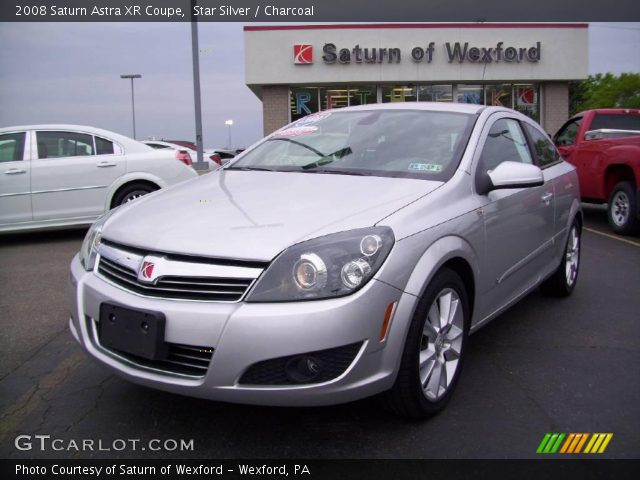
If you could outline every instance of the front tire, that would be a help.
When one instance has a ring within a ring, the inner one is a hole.
[[[397,379],[391,390],[385,393],[387,403],[397,414],[408,417],[422,419],[435,415],[443,409],[449,401],[459,377],[469,329],[470,317],[467,293],[463,282],[458,274],[446,268],[438,272],[427,288],[419,303],[411,323],[403,352]]]
[[[637,202],[636,193],[631,182],[624,181],[616,184],[609,198],[607,213],[610,226],[614,232],[623,235],[629,235],[638,231],[640,225],[637,216]]]
[[[580,225],[575,218],[569,232],[562,260],[559,266],[553,274],[542,285],[542,292],[548,295],[560,297],[568,297],[573,291],[577,282],[580,263],[581,231]]]

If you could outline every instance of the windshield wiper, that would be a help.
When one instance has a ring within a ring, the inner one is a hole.
[[[361,176],[367,176],[368,174],[352,170],[324,169],[304,170],[303,169],[302,173],[316,173],[323,174],[321,173],[332,174],[344,175]]]
[[[336,151],[330,154],[324,155],[318,160],[305,165],[301,166],[301,169],[306,170],[316,168],[320,166],[326,165],[342,158],[352,153],[351,147],[347,146]]]
[[[324,154],[316,149],[310,146],[298,141],[287,138],[278,137],[274,137],[267,140],[270,141],[283,141],[291,143],[302,147],[311,151],[321,157],[324,157]]]
[[[246,171],[267,171],[272,172],[277,170],[275,170],[263,167],[251,166],[245,166],[243,167],[228,167],[223,170],[227,170]]]

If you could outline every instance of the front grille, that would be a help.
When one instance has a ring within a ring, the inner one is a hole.
[[[320,375],[307,383],[319,383],[328,381],[336,378],[343,374],[353,361],[362,346],[362,341],[347,345],[330,349],[293,355],[266,360],[253,364],[241,377],[239,383],[247,385],[298,385],[302,382],[293,380],[287,373],[287,366],[289,362],[301,356],[313,357],[321,362],[322,368]]]
[[[210,347],[192,346],[168,343],[168,354],[166,359],[158,360],[152,360],[140,357],[117,350],[109,350],[126,359],[138,365],[177,374],[189,375],[196,377],[204,377],[206,373],[213,354],[214,349]]]
[[[254,279],[246,278],[231,278],[176,276],[163,276],[157,279],[154,284],[144,284],[138,281],[137,272],[127,267],[101,256],[98,266],[98,272],[105,278],[123,288],[141,295],[162,298],[211,301],[223,301],[232,302],[240,300],[252,283]]]

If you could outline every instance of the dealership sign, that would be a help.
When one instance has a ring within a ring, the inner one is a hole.
[[[313,49],[312,45],[308,44],[295,44],[294,47],[294,64],[313,64]]]
[[[541,42],[537,41],[535,45],[528,47],[505,46],[504,42],[498,42],[495,46],[485,47],[472,46],[467,42],[445,42],[441,49],[445,58],[451,63],[517,63],[526,62],[535,63],[541,61]],[[325,64],[376,63],[400,63],[402,58],[401,48],[393,47],[382,48],[378,47],[362,47],[358,44],[351,48],[339,48],[333,43],[324,43],[322,59]],[[425,47],[417,46],[411,49],[409,53],[412,60],[417,63],[422,62],[431,63],[436,55],[436,45],[433,41]],[[313,47],[309,44],[294,45],[294,64],[313,64]]]

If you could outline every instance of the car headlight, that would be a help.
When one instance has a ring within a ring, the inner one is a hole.
[[[395,240],[391,229],[387,227],[375,227],[348,231],[317,238],[294,245],[283,252],[276,258],[259,279],[247,298],[247,302],[275,302],[326,299],[348,295],[363,287],[373,276],[383,263],[393,246]]]
[[[92,224],[87,233],[82,244],[79,254],[80,260],[84,268],[88,271],[93,270],[101,240],[103,226],[107,220],[116,209],[113,209],[101,216]]]

